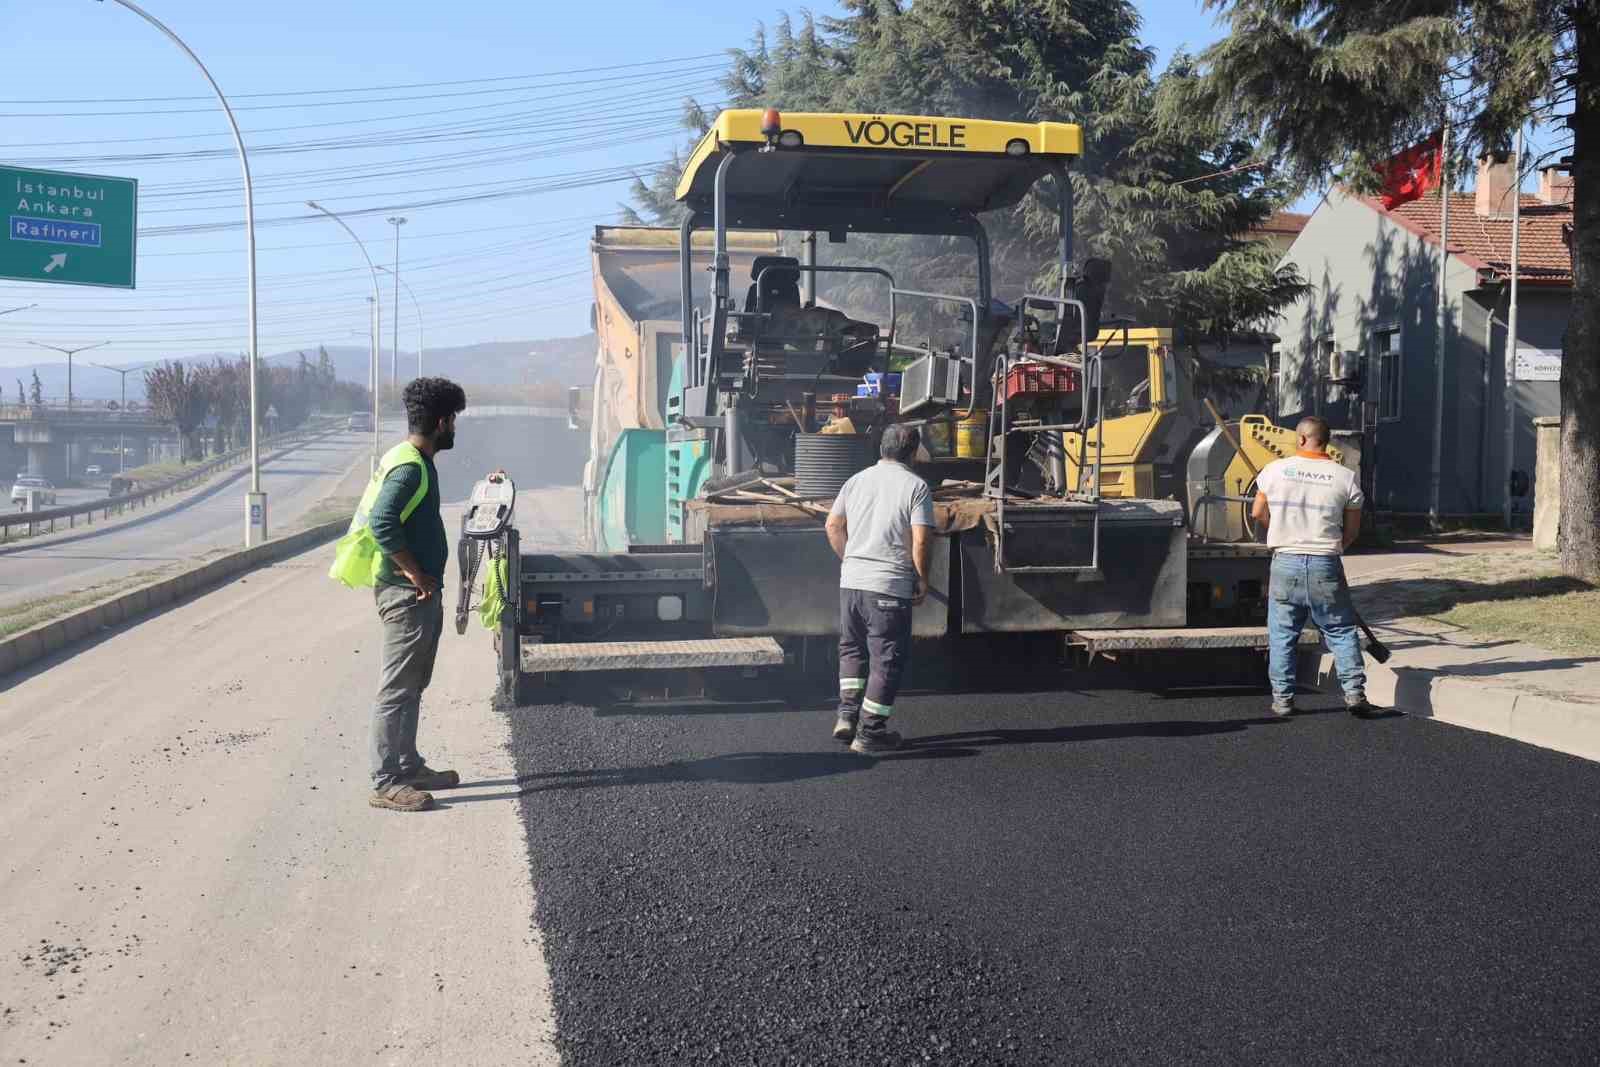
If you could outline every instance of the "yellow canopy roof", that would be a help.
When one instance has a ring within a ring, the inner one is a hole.
[[[1082,152],[1082,128],[1064,123],[1022,123],[952,117],[831,113],[783,113],[780,118],[781,135],[769,151],[753,151],[769,146],[760,109],[724,110],[692,152],[676,190],[676,198],[698,208],[710,205],[718,166],[728,151],[749,152],[728,174],[728,199],[760,215],[762,205],[779,206],[812,220],[832,205],[885,210],[974,213],[1015,205],[1038,179]],[[780,225],[780,220],[764,223],[750,218],[750,224]]]

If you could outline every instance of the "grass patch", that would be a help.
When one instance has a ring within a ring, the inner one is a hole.
[[[0,638],[8,637],[91,605],[137,587],[171,572],[176,565],[168,565],[75,590],[59,596],[25,601],[0,606]]]
[[[1386,615],[1420,617],[1463,628],[1481,639],[1521,641],[1556,653],[1600,656],[1600,587],[1562,574],[1554,554],[1526,550],[1477,554],[1445,560],[1406,577],[1368,587],[1383,602]]]
[[[324,499],[299,519],[295,525],[295,530],[302,530],[334,521],[349,521],[360,501],[359,496],[335,496]]]
[[[188,463],[170,462],[154,463],[127,470],[118,476],[138,481],[141,485],[149,485],[161,483],[183,475],[191,471],[203,461],[193,461]]]

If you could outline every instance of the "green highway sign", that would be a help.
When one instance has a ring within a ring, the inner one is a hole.
[[[6,226],[0,236],[0,279],[135,289],[137,181],[133,179],[36,170],[0,165],[0,217]]]

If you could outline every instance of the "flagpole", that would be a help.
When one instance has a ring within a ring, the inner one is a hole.
[[[1515,451],[1516,369],[1520,235],[1521,166],[1523,151],[1523,130],[1519,125],[1514,149],[1512,231],[1509,300],[1506,346],[1504,360],[1504,431],[1505,435],[1502,489],[1503,495],[1502,519],[1507,530],[1511,529],[1512,509],[1511,476],[1514,466]]]
[[[1440,247],[1435,357],[1435,402],[1430,481],[1429,519],[1432,527],[1439,528],[1442,477],[1445,382],[1446,331],[1448,311],[1448,296],[1446,286],[1449,232],[1449,200],[1452,189],[1450,177],[1450,126],[1447,112],[1441,137],[1441,179],[1440,188],[1441,208]]]

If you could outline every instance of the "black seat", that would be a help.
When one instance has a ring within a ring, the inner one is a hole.
[[[799,308],[801,304],[799,283],[800,277],[799,260],[795,257],[762,255],[754,259],[751,270],[752,283],[748,289],[744,307],[746,314],[761,311],[771,312],[780,308]]]

